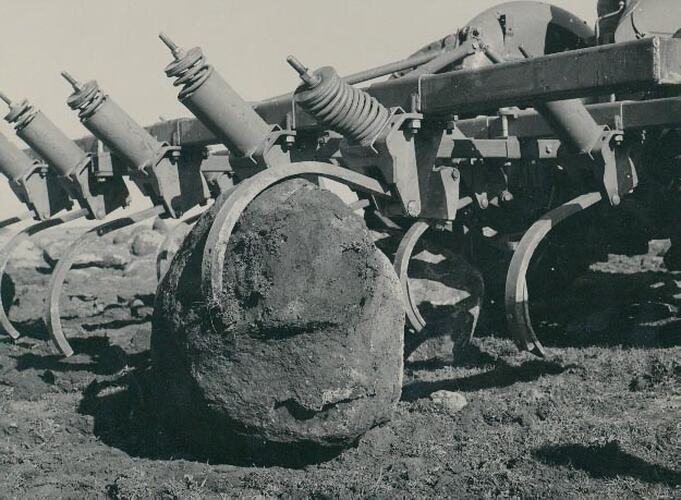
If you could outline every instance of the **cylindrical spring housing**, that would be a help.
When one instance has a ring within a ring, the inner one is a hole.
[[[589,112],[583,102],[577,98],[567,100],[548,102],[536,105],[536,109],[546,120],[561,138],[569,144],[575,151],[585,154],[590,153],[603,133],[603,127],[598,124]]]
[[[176,78],[174,85],[183,87],[179,93],[178,98],[208,129],[212,131],[231,152],[241,156],[253,153],[259,145],[263,143],[272,129],[253,109],[248,103],[243,100],[212,66],[208,65],[200,48],[194,47],[186,53],[169,40],[167,36],[161,34],[161,38],[173,52],[176,59],[165,68],[166,75],[171,78]]]
[[[379,134],[390,118],[390,111],[376,99],[361,89],[353,87],[342,80],[333,68],[327,66],[319,69],[314,72],[310,81],[302,84],[295,92],[295,101],[314,117],[321,124],[341,134],[354,141],[364,145],[368,144]]]
[[[87,155],[75,142],[70,139],[58,128],[40,111],[35,109],[26,100],[18,104],[10,106],[10,111],[5,118],[8,122],[14,124],[17,135],[21,138],[41,157],[61,175],[69,175],[75,168],[86,160]]]
[[[33,168],[33,161],[20,149],[8,140],[4,135],[0,134],[0,172],[4,175],[11,181],[15,181]]]
[[[108,96],[103,94],[97,82],[90,81],[83,85],[73,81],[74,92],[67,100],[68,105],[73,109],[79,111],[79,117],[84,126],[106,145],[109,149],[135,169],[143,169],[160,156],[163,145],[142,127]]]

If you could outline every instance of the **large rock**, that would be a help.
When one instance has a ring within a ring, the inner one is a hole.
[[[299,179],[277,185],[259,196],[248,208],[230,242],[225,261],[223,296],[217,305],[200,294],[200,266],[204,242],[218,205],[203,215],[185,241],[158,288],[153,322],[152,355],[157,391],[167,412],[165,419],[196,445],[235,453],[240,439],[247,436],[248,452],[255,452],[258,444],[267,446],[266,453],[295,444],[329,447],[347,446],[371,427],[388,419],[401,394],[404,314],[398,281],[389,260],[375,247],[361,218],[332,194]]]

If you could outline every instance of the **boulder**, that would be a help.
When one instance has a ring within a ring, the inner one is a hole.
[[[368,429],[389,419],[402,391],[404,313],[399,283],[389,260],[375,247],[361,218],[352,212],[337,196],[300,179],[279,184],[261,194],[245,211],[226,251],[223,294],[217,302],[201,296],[200,269],[204,242],[220,201],[204,214],[187,237],[158,288],[152,324],[152,359],[156,390],[167,424],[204,452],[222,452],[269,455],[298,446],[338,449],[351,444]]]

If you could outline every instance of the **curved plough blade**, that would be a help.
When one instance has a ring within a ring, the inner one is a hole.
[[[49,218],[29,226],[17,232],[8,240],[0,253],[0,283],[3,277],[7,264],[18,241],[25,236],[31,236],[48,229],[86,216],[88,212],[86,209],[79,209]],[[1,303],[2,299],[0,297],[0,326],[4,332],[14,339],[18,339],[21,335],[12,324],[7,315],[5,305]]]
[[[431,225],[422,221],[418,221],[412,225],[402,239],[395,255],[394,267],[399,279],[403,294],[405,305],[406,315],[409,323],[415,332],[420,332],[426,327],[426,322],[419,311],[412,293],[410,287],[408,275],[408,267],[416,244],[421,237]]]
[[[154,206],[126,217],[122,217],[105,223],[89,230],[82,235],[71,244],[64,255],[58,262],[51,276],[48,288],[48,297],[44,319],[45,324],[51,339],[58,350],[65,356],[71,356],[74,352],[68,341],[64,335],[61,323],[60,306],[61,293],[66,276],[80,250],[90,241],[110,233],[154,217],[164,212],[164,208],[160,206]]]
[[[240,183],[230,192],[222,197],[222,205],[217,213],[208,235],[204,249],[201,273],[202,290],[205,300],[211,303],[219,303],[223,286],[223,274],[225,255],[231,234],[241,215],[246,208],[259,194],[275,184],[288,179],[303,176],[317,176],[326,177],[348,185],[354,189],[378,196],[388,196],[388,190],[377,180],[347,169],[324,163],[309,161],[283,165],[264,170]]]
[[[545,350],[538,338],[532,325],[529,309],[529,298],[526,279],[527,272],[534,253],[544,239],[554,227],[566,219],[596,204],[602,200],[602,195],[596,191],[578,197],[550,211],[532,225],[522,238],[511,260],[507,276],[505,288],[505,304],[507,323],[517,345],[520,350],[526,350],[540,357],[545,357]]]

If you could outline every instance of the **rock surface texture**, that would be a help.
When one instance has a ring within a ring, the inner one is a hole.
[[[330,448],[349,445],[370,428],[389,419],[402,391],[404,309],[398,280],[388,259],[375,247],[362,219],[330,192],[324,191],[303,179],[281,183],[261,194],[247,209],[231,238],[225,260],[223,296],[217,303],[207,302],[200,292],[200,268],[204,242],[216,212],[216,206],[203,215],[181,247],[158,288],[152,334],[152,359],[164,407],[192,442],[215,447],[235,447],[234,436],[247,437],[249,451],[264,443],[279,445],[302,444]]]

